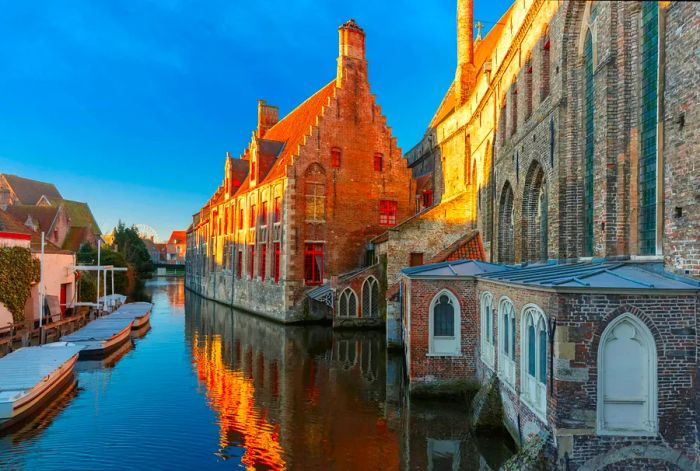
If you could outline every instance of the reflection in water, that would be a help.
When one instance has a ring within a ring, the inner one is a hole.
[[[78,386],[62,396],[33,421],[0,437],[0,469],[65,470],[179,469],[406,470],[496,469],[510,453],[500,440],[482,438],[477,442],[468,428],[466,404],[407,401],[405,393],[402,357],[387,354],[383,332],[339,332],[323,326],[282,326],[184,293],[181,280],[150,280],[145,286],[154,303],[150,332],[105,362],[78,367]]]
[[[405,396],[401,356],[387,356],[383,332],[334,331],[322,326],[285,326],[227,308],[188,294],[186,308],[186,335],[191,346],[194,366],[210,406],[217,412],[220,435],[220,456],[226,459],[234,457],[251,469],[486,469],[499,466],[511,451],[497,441],[493,447],[488,439],[483,445],[489,450],[483,457],[467,425],[467,409],[464,403],[424,402],[408,401]]]

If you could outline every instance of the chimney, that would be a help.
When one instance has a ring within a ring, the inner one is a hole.
[[[279,112],[278,107],[266,104],[265,100],[258,100],[258,113],[257,138],[263,138],[266,131],[276,124],[279,119]]]
[[[337,85],[341,87],[342,79],[348,75],[348,72],[358,72],[366,77],[365,42],[365,33],[357,24],[354,19],[350,19],[339,27],[339,50],[337,74]]]
[[[458,105],[463,105],[467,100],[473,89],[475,76],[475,69],[473,61],[473,0],[457,0],[457,68],[455,80],[455,88]]]

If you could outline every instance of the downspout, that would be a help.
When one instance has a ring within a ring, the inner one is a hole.
[[[664,98],[665,88],[665,42],[666,16],[667,8],[660,3],[658,7],[659,9],[658,22],[658,62],[658,74],[657,91],[658,95],[657,110],[657,151],[656,176],[656,255],[663,255],[664,213],[665,209],[664,174],[664,118],[665,112],[664,108],[665,102]]]

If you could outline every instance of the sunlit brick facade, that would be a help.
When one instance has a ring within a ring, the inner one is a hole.
[[[336,78],[322,88],[282,119],[278,121],[278,110],[262,101],[258,102],[258,126],[247,149],[239,159],[226,157],[224,181],[210,200],[194,218],[188,237],[187,264],[187,286],[207,297],[286,322],[306,320],[312,316],[304,304],[306,292],[338,275],[362,266],[369,240],[414,212],[413,180],[384,116],[371,93],[367,75],[364,31],[352,20],[339,27],[339,53]]]

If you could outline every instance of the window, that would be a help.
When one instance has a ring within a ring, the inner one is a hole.
[[[305,283],[308,285],[317,285],[322,283],[323,277],[324,253],[324,246],[320,243],[305,243],[304,262]]]
[[[380,225],[392,226],[396,225],[397,211],[397,201],[381,200],[380,203]]]
[[[249,228],[255,228],[256,226],[256,205],[252,205],[250,206],[249,219]]]
[[[515,387],[515,350],[516,328],[515,312],[513,304],[509,299],[503,298],[499,304],[498,313],[499,325],[498,329],[499,335],[499,349],[498,372],[499,376],[504,382],[512,387]]]
[[[524,401],[545,421],[546,409],[547,359],[547,331],[546,320],[543,313],[537,306],[525,306],[521,325],[523,326],[521,342],[521,394]]]
[[[374,158],[374,170],[380,172],[383,170],[383,154],[379,153],[375,153]]]
[[[251,161],[251,180],[255,181],[255,172],[256,168],[255,161]]]
[[[652,255],[656,253],[656,195],[657,135],[658,92],[657,88],[658,72],[658,51],[659,47],[658,36],[658,2],[642,2],[642,24],[641,67],[642,71],[641,98],[640,152],[639,171],[639,253],[643,255]]]
[[[362,288],[362,317],[367,318],[376,318],[379,314],[379,304],[380,300],[379,293],[379,283],[377,279],[370,275],[364,282]]]
[[[275,197],[274,202],[274,223],[278,223],[281,222],[281,198],[279,197]]]
[[[593,53],[592,38],[590,30],[587,33],[584,44],[584,124],[585,128],[584,177],[584,214],[583,223],[584,243],[583,252],[585,256],[593,256],[593,197],[594,191],[593,187],[594,179],[594,94],[593,71]]]
[[[244,208],[242,207],[240,207],[239,212],[238,225],[238,229],[241,230],[243,229],[244,219]]]
[[[336,147],[335,147],[331,149],[331,163],[332,167],[337,168],[339,168],[341,164],[341,149]]]
[[[409,266],[418,266],[423,265],[424,261],[424,253],[420,252],[411,252],[410,255]]]
[[[424,190],[422,195],[423,197],[423,206],[426,208],[431,207],[433,204],[433,194],[432,190]]]
[[[242,278],[243,264],[243,251],[239,249],[238,254],[237,277],[240,279]]]
[[[261,245],[260,260],[260,264],[259,271],[261,279],[261,281],[265,282],[266,272],[266,259],[267,247],[266,243]]]
[[[255,266],[254,262],[255,256],[255,246],[251,244],[249,247],[249,258],[248,262],[249,268],[249,275],[250,279],[253,279],[254,275],[254,270]]]
[[[281,242],[275,242],[274,245],[274,282],[279,284],[280,276],[280,269],[281,247]]]
[[[321,183],[306,183],[306,222],[325,222],[325,185]]]
[[[532,107],[533,93],[532,94],[533,75],[533,69],[531,60],[528,60],[525,66],[525,78],[526,94],[525,98],[526,102],[526,106],[525,113],[527,118],[531,117],[533,105]]]
[[[542,101],[549,95],[550,81],[550,41],[549,37],[545,36],[543,43],[542,54],[541,89],[541,97],[540,101]]]
[[[351,288],[347,288],[340,294],[339,300],[338,315],[341,317],[357,317],[357,296]]]
[[[432,301],[430,306],[429,341],[429,350],[430,354],[441,355],[459,355],[461,349],[460,328],[460,310],[458,302],[454,295],[446,290],[442,290]]]
[[[623,314],[611,322],[602,333],[598,349],[597,428],[599,434],[620,435],[656,435],[657,429],[656,367],[657,363],[655,342],[651,333],[644,323],[631,314]]]
[[[517,91],[517,84],[514,82],[511,88],[511,135],[514,135],[517,131],[518,118],[517,105],[518,94]]]
[[[514,218],[513,214],[514,208],[514,196],[510,183],[506,181],[502,190],[499,205],[498,228],[498,261],[502,263],[513,263],[515,259],[514,228]]]
[[[481,296],[481,323],[480,327],[481,349],[481,357],[483,362],[492,368],[494,367],[494,352],[495,354],[494,343],[493,314],[493,298],[491,294],[487,292]]]
[[[268,206],[266,201],[265,200],[262,204],[260,218],[261,216],[261,223],[262,227],[267,225],[268,213]]]

